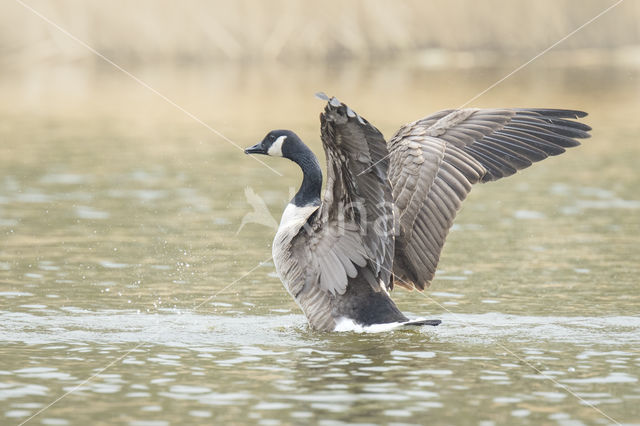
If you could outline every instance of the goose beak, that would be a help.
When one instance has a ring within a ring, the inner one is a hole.
[[[264,148],[262,147],[262,143],[259,143],[251,147],[245,149],[244,152],[246,154],[265,154]]]

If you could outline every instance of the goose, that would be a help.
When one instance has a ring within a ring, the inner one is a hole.
[[[410,320],[398,308],[389,294],[395,286],[422,291],[432,282],[447,234],[462,203],[474,184],[495,181],[580,144],[576,139],[589,137],[590,127],[575,120],[586,116],[586,112],[564,109],[530,108],[479,109],[474,108],[448,109],[404,125],[387,142],[381,132],[360,115],[336,98],[320,93],[316,96],[327,102],[320,116],[322,144],[326,155],[327,176],[324,194],[321,198],[323,177],[318,158],[292,130],[275,130],[268,132],[261,142],[244,150],[245,154],[259,154],[289,159],[301,168],[303,176],[301,186],[284,211],[272,245],[273,260],[277,274],[314,329],[325,331],[343,330],[346,325],[365,328],[383,325],[439,325],[441,320]]]

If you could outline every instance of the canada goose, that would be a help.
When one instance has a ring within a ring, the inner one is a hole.
[[[301,308],[313,328],[330,332],[346,322],[360,326],[391,323],[439,325],[439,320],[410,321],[399,310],[388,294],[395,285],[422,290],[432,281],[447,233],[462,202],[475,183],[493,181],[510,175],[550,156],[563,153],[566,148],[580,145],[574,138],[588,138],[590,126],[571,120],[586,116],[584,112],[571,110],[527,108],[445,110],[401,127],[387,144],[381,132],[337,98],[318,94],[327,104],[321,116],[321,137],[327,160],[327,184],[321,199],[322,172],[316,157],[294,132],[287,130],[273,130],[259,143],[245,150],[245,154],[260,154],[286,158],[298,164],[303,172],[302,185],[284,211],[272,248],[276,270],[285,287]]]

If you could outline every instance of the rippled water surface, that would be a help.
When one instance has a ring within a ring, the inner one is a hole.
[[[457,220],[444,251],[439,274],[425,294],[393,291],[400,308],[409,314],[443,319],[440,327],[369,333],[319,333],[308,329],[303,316],[280,284],[270,260],[273,219],[262,214],[262,225],[246,218],[257,196],[277,220],[300,176],[293,165],[272,158],[264,161],[285,176],[280,177],[162,99],[110,69],[66,79],[70,69],[39,75],[4,75],[0,81],[4,95],[0,112],[0,424],[119,424],[142,425],[189,424],[343,424],[640,424],[640,174],[639,75],[637,70],[547,70],[524,72],[473,103],[477,106],[552,106],[588,109],[594,136],[580,147],[511,178],[474,189]],[[389,136],[401,124],[442,108],[460,105],[510,70],[445,72],[347,68],[336,70],[220,70],[135,71],[141,78],[242,147],[254,144],[271,128],[292,127],[319,153],[317,116],[323,105],[310,95],[319,88],[339,96]]]

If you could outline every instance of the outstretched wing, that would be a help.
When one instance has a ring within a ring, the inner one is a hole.
[[[552,109],[462,109],[443,111],[404,126],[394,135],[389,144],[390,160],[389,176],[393,189],[393,198],[399,213],[393,270],[396,284],[410,288],[424,289],[432,280],[446,236],[463,201],[475,183],[493,181],[510,175],[550,156],[563,153],[565,149],[579,145],[575,138],[587,138],[590,126],[570,120],[587,116],[582,111]]]
[[[394,248],[393,235],[394,231],[392,194],[387,175],[389,161],[386,143],[381,133],[373,126],[336,98],[327,98],[329,102],[320,116],[322,141],[327,161],[327,180],[322,205],[310,218],[292,243],[308,254],[305,283],[319,284],[320,288],[333,294],[345,294],[349,277],[354,278],[360,272],[377,292],[390,282]]]

